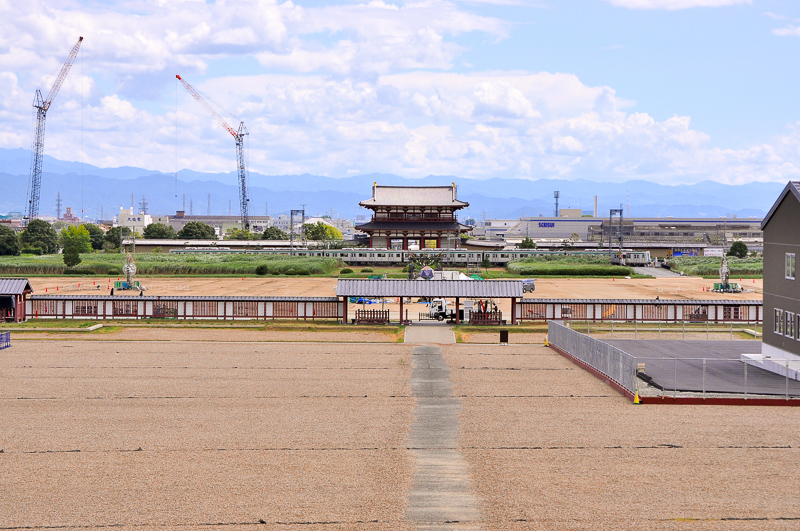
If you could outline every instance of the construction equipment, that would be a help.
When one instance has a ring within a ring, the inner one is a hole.
[[[43,97],[41,90],[37,89],[34,98],[33,106],[36,110],[36,118],[32,154],[30,186],[28,200],[27,219],[32,220],[38,216],[40,195],[42,168],[45,127],[46,114],[63,83],[78,53],[83,38],[82,35],[67,56],[56,79],[51,88],[47,98]]]
[[[243,230],[249,230],[250,226],[249,219],[249,213],[247,191],[247,174],[244,151],[244,136],[249,134],[244,122],[240,123],[238,130],[235,129],[224,120],[211,106],[207,100],[179,75],[175,76],[183,85],[186,89],[218,122],[222,126],[234,137],[236,146],[238,177],[240,201],[241,222]]]

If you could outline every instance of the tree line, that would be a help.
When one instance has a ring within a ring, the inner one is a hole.
[[[90,223],[64,226],[59,233],[49,222],[36,219],[29,222],[23,231],[18,234],[11,228],[0,224],[0,255],[15,256],[22,254],[44,255],[58,253],[59,249],[63,249],[65,264],[71,267],[80,263],[80,254],[101,251],[114,251],[119,249],[122,239],[134,236],[130,228],[117,226],[105,232],[98,226]],[[158,223],[148,225],[138,237],[148,239],[183,239],[187,240],[218,239],[214,227],[201,222],[189,222],[184,225],[180,231],[176,231],[169,225]],[[260,233],[239,229],[231,229],[223,236],[228,240],[289,240],[289,234],[275,227],[269,227]],[[306,239],[319,241],[342,240],[342,235],[339,230],[321,222],[303,225],[303,233]]]

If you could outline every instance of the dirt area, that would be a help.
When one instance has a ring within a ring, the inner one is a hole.
[[[219,340],[212,342],[150,342],[145,345],[127,342],[17,342],[0,360],[0,491],[0,528],[155,528],[208,529],[215,526],[238,529],[262,523],[259,529],[300,526],[304,529],[409,529],[403,515],[414,467],[405,446],[414,404],[409,392],[410,349],[401,345],[384,345],[367,349],[354,345],[312,344],[247,344]]]
[[[738,294],[720,294],[703,290],[712,288],[714,281],[697,277],[671,277],[671,278],[637,279],[616,278],[612,279],[537,279],[535,292],[525,294],[526,298],[584,298],[665,299],[762,300],[763,283],[761,279],[745,279],[741,283],[748,291]],[[140,277],[141,284],[147,288],[146,295],[217,295],[240,296],[336,296],[336,278],[296,277],[276,278],[230,277],[215,278],[203,277]],[[34,293],[83,294],[106,294],[117,278],[29,277]],[[399,320],[400,309],[397,299],[388,299],[383,303],[362,306],[367,309],[389,309],[391,320]],[[403,306],[411,320],[428,311],[428,307],[422,304],[412,303]],[[505,314],[510,314],[510,300],[497,300],[499,309]],[[355,305],[349,305],[350,318],[355,316]]]
[[[260,343],[241,338],[251,330],[210,330],[208,336],[186,337],[196,331],[159,329],[146,342],[107,340],[14,341],[0,358],[0,528],[29,528],[212,529],[412,529],[406,513],[415,467],[406,444],[416,405],[410,390],[412,346],[351,343]],[[546,347],[510,344],[442,346],[455,396],[461,398],[459,448],[466,459],[486,529],[795,529],[800,518],[794,466],[800,456],[800,408],[633,405],[610,387]]]
[[[800,455],[800,435],[794,427],[800,420],[800,408],[709,406],[634,406],[613,389],[544,346],[487,346],[457,345],[443,348],[455,394],[462,397],[460,444],[472,471],[472,481],[481,500],[487,529],[733,529],[795,529],[800,516],[794,492],[797,480],[792,467]]]
[[[131,341],[173,341],[196,342],[231,341],[244,342],[313,342],[336,343],[397,343],[402,334],[398,336],[393,332],[361,331],[351,328],[345,331],[308,331],[254,330],[240,329],[234,330],[195,328],[161,328],[154,325],[150,327],[119,327],[113,326],[100,329],[90,333],[77,331],[69,332],[35,332],[22,329],[13,331],[13,340],[29,340],[68,341],[77,339],[83,341],[106,341],[110,340]],[[58,326],[58,321],[53,321],[54,326]]]

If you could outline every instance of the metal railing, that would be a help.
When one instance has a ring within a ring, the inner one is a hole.
[[[636,358],[618,348],[596,339],[567,328],[559,321],[548,321],[548,340],[551,345],[595,369],[629,392],[634,393],[637,389],[637,379],[636,375],[637,365]]]
[[[635,321],[629,322],[571,320],[565,322],[569,328],[591,336],[603,335],[612,339],[692,339],[696,340],[703,339],[710,340],[731,339],[752,340],[761,338],[763,330],[759,323],[733,322],[717,322],[669,321],[663,322],[659,321],[643,323]]]
[[[10,332],[0,332],[0,349],[3,349],[8,348],[11,346],[10,339]]]

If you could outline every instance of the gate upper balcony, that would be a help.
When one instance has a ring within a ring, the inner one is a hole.
[[[455,183],[451,186],[379,186],[375,183],[372,190],[372,198],[358,203],[362,206],[374,211],[373,221],[440,221],[451,222],[455,221],[455,211],[467,207],[468,203],[458,200],[456,196],[456,188]]]

